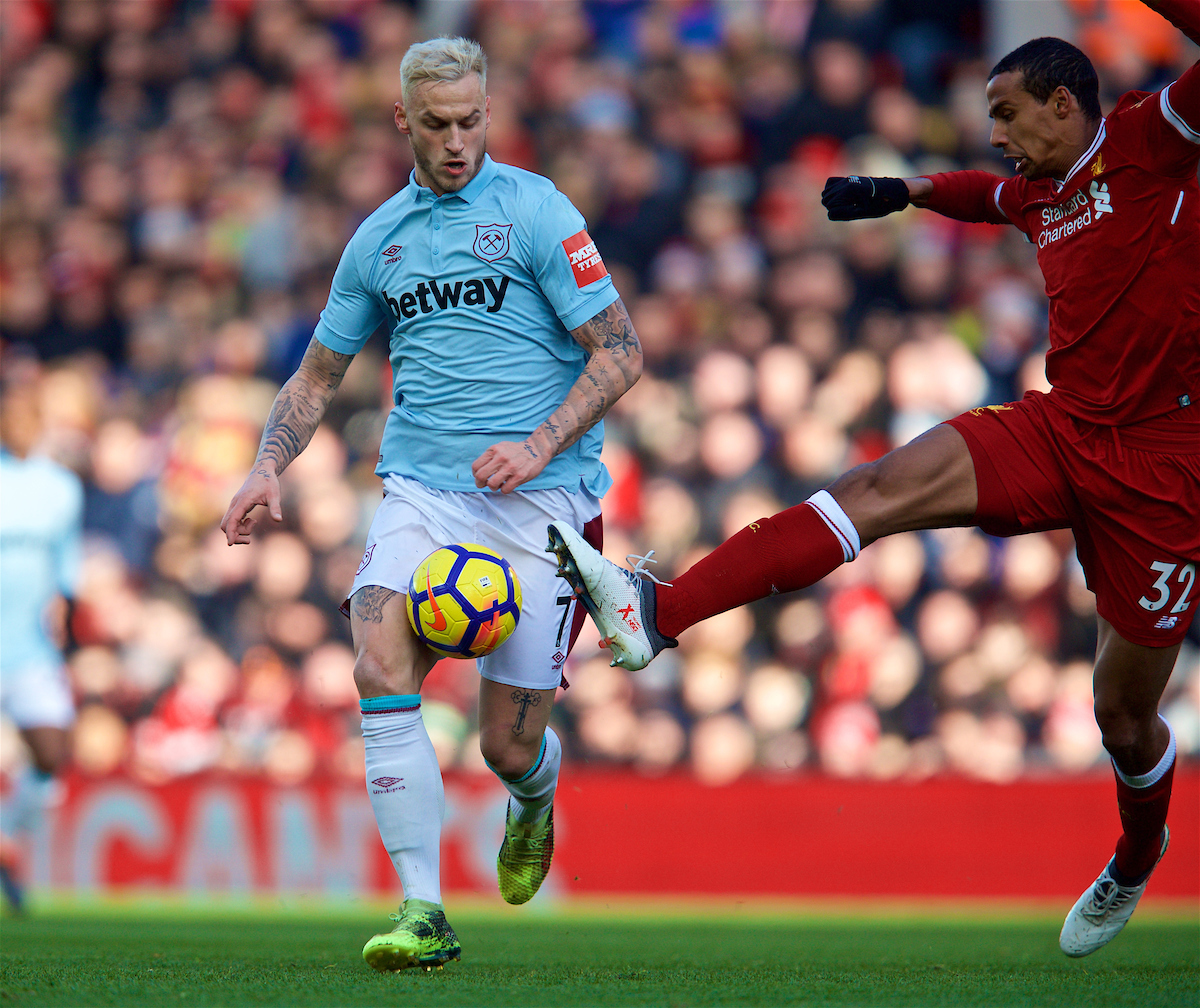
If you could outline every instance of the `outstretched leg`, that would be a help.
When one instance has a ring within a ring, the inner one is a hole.
[[[1158,704],[1180,650],[1180,645],[1158,648],[1127,642],[1104,618],[1100,618],[1094,688],[1096,717],[1116,775],[1117,798],[1123,831],[1112,860],[1072,909],[1063,926],[1059,944],[1065,953],[1076,958],[1091,953],[1115,937],[1132,915],[1154,869],[1165,852],[1168,840],[1166,824],[1175,760],[1175,738],[1168,724],[1158,713]]]
[[[907,530],[972,524],[978,502],[974,464],[964,437],[950,424],[942,424],[878,460],[851,470],[803,504],[750,524],[670,583],[654,585],[606,562],[563,523],[552,523],[550,549],[558,555],[562,574],[570,581],[610,644],[616,662],[633,671],[642,667],[684,629],[710,616],[764,597],[808,587],[857,554],[861,546],[886,535]]]

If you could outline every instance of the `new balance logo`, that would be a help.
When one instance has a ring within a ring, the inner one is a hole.
[[[1175,627],[1179,618],[1178,616],[1164,616],[1157,621],[1154,625],[1154,628],[1158,629],[1169,630]]]
[[[418,315],[448,308],[483,306],[487,313],[495,313],[501,310],[511,278],[504,276],[497,281],[491,277],[471,279],[442,284],[433,280],[419,282],[412,292],[402,293],[398,298],[390,296],[385,288],[381,294],[397,321],[414,318]]]

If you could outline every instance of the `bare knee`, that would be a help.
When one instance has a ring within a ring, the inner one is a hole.
[[[516,736],[508,725],[482,725],[480,733],[480,749],[485,760],[500,776],[510,780],[518,778],[529,771],[540,750],[541,736],[526,738],[528,731]]]
[[[977,494],[973,462],[962,435],[950,425],[941,424],[877,460],[852,469],[830,486],[830,492],[853,522],[863,545],[887,535],[910,530],[971,524],[977,507]]]
[[[1158,735],[1167,733],[1155,711],[1148,714],[1109,704],[1096,703],[1095,716],[1102,735],[1103,746],[1121,768],[1129,772],[1141,772],[1152,766],[1158,754]]]
[[[366,698],[381,696],[414,694],[419,692],[422,676],[416,669],[409,667],[400,667],[393,663],[389,663],[381,656],[371,651],[363,651],[357,656],[354,668],[354,678],[360,697]]]

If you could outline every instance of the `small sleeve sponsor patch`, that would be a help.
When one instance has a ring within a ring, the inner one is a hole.
[[[561,243],[568,258],[578,287],[581,288],[606,276],[608,272],[596,247],[586,230],[582,230]]]

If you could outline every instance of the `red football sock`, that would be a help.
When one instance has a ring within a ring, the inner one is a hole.
[[[1159,780],[1149,786],[1140,788],[1130,786],[1117,775],[1116,779],[1118,806],[1124,831],[1116,846],[1116,867],[1121,874],[1129,878],[1135,878],[1145,873],[1155,864],[1161,849],[1161,833],[1166,822],[1175,765],[1173,761]]]
[[[686,628],[716,614],[766,596],[796,590],[815,583],[844,562],[843,544],[813,507],[805,503],[753,523],[737,533],[684,573],[674,578],[671,587],[656,585],[656,621],[660,634],[673,638]]]

